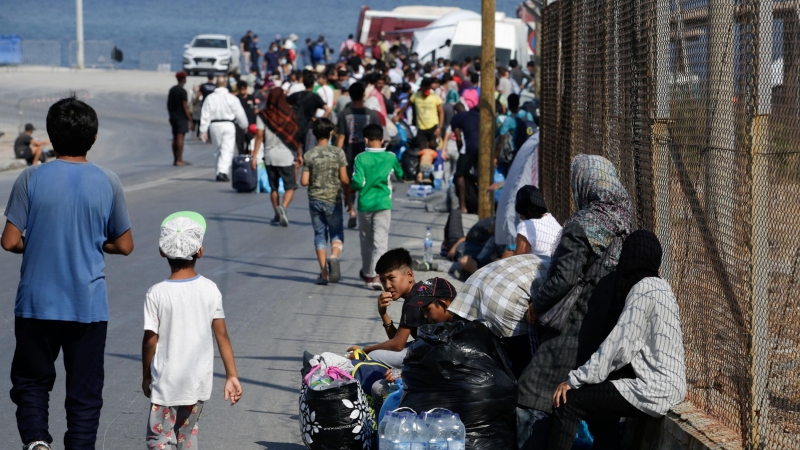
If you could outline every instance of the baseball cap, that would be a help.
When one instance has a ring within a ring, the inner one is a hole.
[[[423,308],[432,302],[437,298],[444,298],[451,299],[455,297],[456,293],[455,287],[449,282],[442,278],[436,277],[423,281],[419,282],[412,287],[412,301],[418,306]]]
[[[170,259],[192,260],[203,245],[203,239],[206,228],[206,222],[202,215],[195,212],[187,211],[180,211],[172,214],[165,218],[161,225],[161,229],[159,241],[159,249]]]
[[[24,127],[25,131],[34,131],[35,129],[35,128],[32,123],[26,123]]]

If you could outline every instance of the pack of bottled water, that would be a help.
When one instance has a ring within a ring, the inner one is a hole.
[[[437,409],[417,415],[412,410],[404,411],[402,409],[387,413],[379,425],[379,450],[465,450],[466,433],[465,428],[458,415],[444,409]]]

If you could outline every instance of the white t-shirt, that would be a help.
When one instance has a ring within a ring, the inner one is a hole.
[[[264,157],[265,165],[270,166],[283,167],[292,166],[295,161],[295,156],[291,149],[287,147],[281,139],[265,125],[263,120],[259,114],[257,117],[257,130],[264,130]]]
[[[318,89],[317,93],[322,100],[326,103],[328,107],[332,110],[334,109],[334,93],[332,88],[328,85],[323,85]],[[323,117],[325,112],[324,109],[318,109],[316,112],[316,117],[320,118]]]
[[[158,333],[157,347],[151,366],[152,377],[151,392],[151,402],[163,406],[173,406],[192,405],[210,398],[213,383],[214,345],[212,320],[224,318],[222,296],[215,283],[205,277],[199,276],[185,280],[166,280],[151,287],[147,293],[144,309],[144,329]]]
[[[530,254],[545,257],[551,257],[556,247],[562,227],[554,217],[550,214],[546,214],[540,219],[531,219],[520,222],[517,227],[517,234],[525,237],[530,244],[531,248]]]

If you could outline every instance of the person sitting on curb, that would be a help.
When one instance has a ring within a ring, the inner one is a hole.
[[[18,159],[25,159],[29,166],[39,164],[42,160],[44,146],[51,142],[48,140],[41,141],[33,138],[32,135],[36,128],[30,123],[25,124],[25,131],[16,138],[14,146],[15,156]]]

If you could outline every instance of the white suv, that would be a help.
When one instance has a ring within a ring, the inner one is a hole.
[[[229,73],[238,71],[240,63],[240,49],[228,35],[203,34],[194,37],[190,44],[185,45],[182,61],[183,69],[188,75],[198,75],[209,72],[220,73]]]

